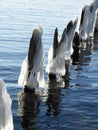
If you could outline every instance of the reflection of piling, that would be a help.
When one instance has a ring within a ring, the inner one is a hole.
[[[94,49],[97,50],[98,50],[98,31],[97,29],[94,33]]]
[[[18,111],[20,117],[21,116],[22,118],[22,126],[24,130],[27,130],[29,127],[29,129],[34,128],[36,130],[36,124],[35,119],[38,115],[39,111],[40,99],[39,92],[35,93],[37,92],[27,93],[29,92],[21,92],[18,94],[18,98],[19,110],[18,108],[19,112]]]
[[[48,95],[46,101],[46,105],[48,106],[46,115],[48,116],[52,115],[57,116],[58,115],[60,111],[60,107],[58,106],[60,106],[61,98],[60,99],[61,93],[61,89],[58,85],[57,87],[58,84],[56,80],[51,80],[48,85],[48,89],[47,94]]]
[[[93,46],[92,45],[94,44],[93,39],[92,41],[86,42],[84,42],[85,45],[86,43],[86,47],[84,48],[80,48],[79,61],[79,65],[88,65],[91,60],[90,54],[91,55],[92,54]],[[92,42],[92,43],[91,44],[91,42]],[[83,44],[83,43],[82,43],[82,44]]]

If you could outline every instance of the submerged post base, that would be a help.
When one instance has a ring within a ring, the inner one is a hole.
[[[50,73],[48,74],[49,80],[55,80],[56,78],[56,74],[52,73]]]
[[[24,92],[33,93],[35,92],[35,88],[29,88],[29,87],[25,85],[24,88]]]

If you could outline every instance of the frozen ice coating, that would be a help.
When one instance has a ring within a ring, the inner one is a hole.
[[[95,30],[97,30],[98,32],[98,8],[96,12],[95,25]]]
[[[72,43],[75,31],[78,21],[78,18],[77,17],[75,18],[68,23],[67,28],[66,41],[66,46],[65,55],[65,59],[70,59],[70,57],[73,52]]]
[[[53,46],[51,46],[51,47],[48,54],[48,64],[46,68],[46,72],[51,73],[63,75],[65,75],[66,72],[65,67],[65,59],[67,59],[69,55],[69,57],[70,57],[72,53],[72,42],[74,35],[75,30],[77,25],[78,19],[76,18],[72,20],[68,23],[68,24],[66,28],[64,30],[60,41],[58,41],[58,31],[59,30],[55,29],[54,38]]]
[[[81,19],[79,29],[79,35],[81,39],[87,39],[88,37],[88,24],[89,20],[88,22],[89,17],[88,19],[89,15],[88,14],[89,10],[89,6],[87,5],[85,5],[82,10]]]
[[[48,63],[46,67],[46,71],[47,73],[51,73],[63,75],[65,74],[65,54],[66,40],[66,27],[64,30],[60,41],[58,41],[58,30],[56,27],[54,35],[54,40],[53,44],[50,48],[48,54]]]
[[[90,5],[85,5],[82,10],[80,24],[79,29],[79,33],[80,39],[86,40],[87,39],[93,38],[95,26],[97,25],[95,25],[96,23],[96,14],[98,13],[96,13],[98,6],[98,0],[93,1]]]
[[[62,58],[61,55],[56,55],[56,57],[51,59],[52,54],[51,56],[52,53],[53,55],[53,47],[51,47],[48,54],[48,63],[46,69],[46,70],[47,73],[51,73],[63,75],[65,74],[65,60],[64,60],[65,58],[62,54]]]
[[[43,32],[41,27],[39,26],[38,26],[34,28],[30,42],[28,53],[28,54],[24,60],[22,64],[21,70],[18,81],[18,84],[24,86],[26,85],[27,86],[30,88],[35,88],[39,86],[43,86],[44,84],[44,78],[43,69],[44,55],[42,41],[42,36]]]
[[[6,89],[6,87],[4,82],[1,78],[0,80],[0,130],[13,130],[13,121],[11,108],[11,104],[12,102],[10,97]]]

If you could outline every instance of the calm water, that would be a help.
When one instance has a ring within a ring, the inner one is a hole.
[[[22,92],[23,88],[17,84],[18,74],[19,76],[21,64],[24,58],[27,54],[29,42],[31,36],[32,30],[34,26],[40,24],[43,28],[44,32],[43,39],[45,58],[44,68],[46,67],[47,61],[47,57],[48,51],[53,41],[53,37],[54,29],[58,26],[60,36],[65,26],[68,22],[76,16],[80,18],[81,8],[82,10],[83,5],[91,2],[91,0],[59,0],[54,0],[50,1],[46,0],[13,0],[14,1],[8,0],[4,0],[0,2],[0,77],[3,78],[6,83],[8,91],[12,99],[12,108],[14,124],[14,130],[74,130],[98,130],[98,70],[98,45],[90,52],[83,52],[84,55],[81,56],[80,63],[79,65],[71,66],[68,75],[67,80],[63,82],[58,83],[54,81],[47,84],[47,88],[45,94],[33,94],[26,95]],[[47,81],[47,75],[45,72],[45,78]],[[19,103],[18,101],[19,97],[21,98]],[[95,42],[97,45],[98,43],[96,40]]]

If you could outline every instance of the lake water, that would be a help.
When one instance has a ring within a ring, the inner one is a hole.
[[[54,29],[58,26],[59,32],[59,37],[66,26],[70,20],[77,16],[79,19],[82,8],[85,4],[89,4],[92,0],[61,0],[54,0],[50,1],[46,0],[13,0],[14,1],[8,0],[4,0],[0,2],[0,77],[3,78],[6,83],[8,91],[12,99],[12,109],[14,126],[14,130],[74,130],[98,130],[98,45],[97,47],[98,42],[96,40],[95,43],[96,45],[93,50],[89,52],[90,51],[83,52],[84,55],[81,56],[80,63],[79,65],[71,65],[69,71],[68,76],[66,82],[62,81],[58,83],[54,81],[49,82],[47,86],[48,86],[45,93],[40,95],[41,94],[26,94],[26,95],[22,92],[23,88],[17,84],[18,77],[20,72],[20,68],[23,60],[27,54],[30,39],[34,26],[40,24],[43,28],[44,31],[43,36],[43,41],[45,58],[44,71],[47,64],[47,59],[48,51],[53,42]],[[20,96],[22,98],[20,103],[20,105],[18,101]],[[47,74],[45,71],[45,78],[47,81]]]

